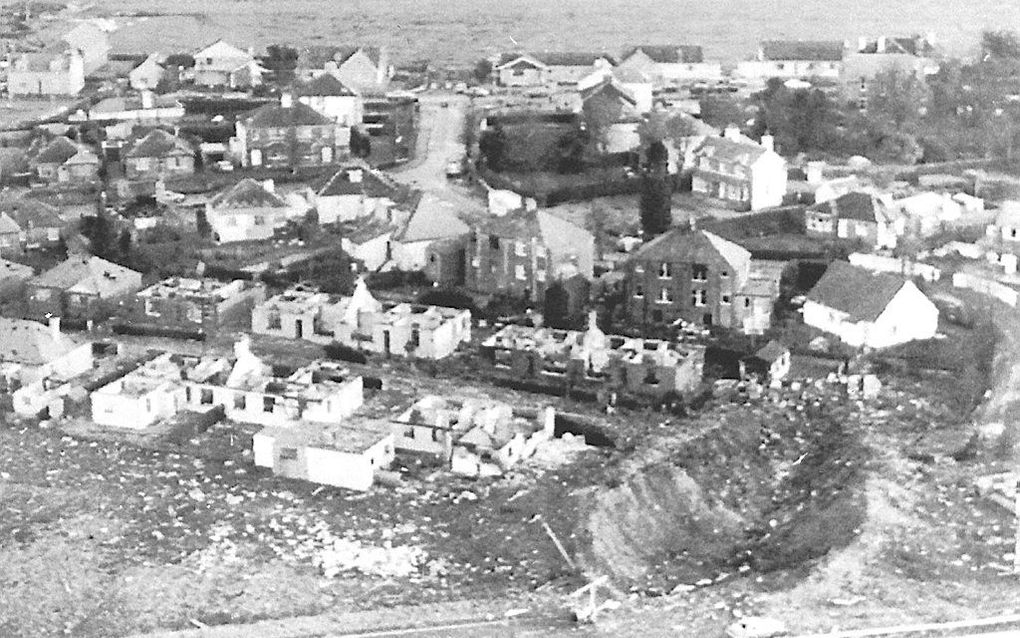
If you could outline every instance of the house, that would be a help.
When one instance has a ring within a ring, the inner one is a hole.
[[[874,248],[894,248],[897,243],[897,237],[902,234],[901,223],[897,214],[881,199],[870,192],[854,191],[831,200],[809,207],[806,212],[806,232],[808,236],[861,242],[865,245]]]
[[[111,48],[108,33],[98,25],[92,22],[82,21],[62,35],[61,40],[66,44],[67,48],[81,56],[85,75],[89,75],[107,64]]]
[[[342,236],[340,244],[343,251],[357,261],[364,271],[373,272],[379,271],[392,260],[392,238],[397,229],[396,225],[386,220],[366,217],[355,221],[342,224],[338,228]]]
[[[76,96],[85,86],[85,72],[82,56],[75,51],[66,51],[59,49],[49,51],[22,53],[13,60],[7,71],[7,84],[8,94],[12,97],[47,96]]]
[[[500,84],[506,86],[575,85],[597,69],[615,66],[616,61],[613,56],[600,52],[546,52],[529,54],[513,53],[504,54],[494,67]]]
[[[940,231],[948,225],[958,221],[963,217],[963,206],[946,193],[922,192],[892,201],[892,207],[903,216],[904,229],[905,233],[922,237],[928,237]]]
[[[161,129],[154,129],[144,137],[134,142],[122,155],[126,178],[131,180],[154,179],[193,174],[195,170],[195,149],[190,143]]]
[[[253,306],[266,298],[264,284],[237,279],[227,284],[211,279],[198,279],[171,277],[146,288],[121,301],[117,310],[117,325],[115,329],[131,333],[214,335],[227,326],[248,326]]]
[[[618,68],[638,71],[651,78],[656,85],[679,84],[700,81],[717,81],[723,79],[722,63],[704,60],[702,46],[690,45],[667,45],[657,44],[630,46],[620,58]]]
[[[260,241],[270,239],[274,236],[276,229],[283,227],[296,212],[288,202],[275,193],[275,186],[270,182],[258,182],[250,178],[245,178],[233,186],[228,188],[210,200],[206,205],[205,216],[214,240],[218,243],[227,243],[243,241]]]
[[[803,318],[805,324],[839,337],[843,342],[852,347],[883,348],[915,340],[933,339],[937,333],[939,311],[933,303],[912,281],[887,273],[874,273],[837,260],[830,265],[823,276],[807,295],[803,308]]]
[[[783,380],[789,373],[791,366],[791,353],[788,347],[775,340],[770,340],[766,345],[752,354],[740,359],[740,378],[756,378],[761,381],[768,382]]]
[[[1013,254],[1020,255],[1020,201],[1002,201],[994,222],[986,227],[986,239],[992,249]]]
[[[364,117],[364,104],[360,95],[345,85],[333,75],[326,73],[301,84],[297,86],[295,93],[299,102],[308,106],[343,127],[350,127],[362,124]]]
[[[24,286],[25,282],[33,276],[34,272],[30,266],[0,258],[0,301],[19,296]],[[6,254],[3,244],[3,216],[0,214],[0,254]]]
[[[275,475],[358,491],[366,491],[374,484],[377,472],[388,468],[395,459],[393,436],[388,430],[369,428],[359,422],[358,427],[301,423],[287,427],[265,427],[253,436],[253,453],[255,466],[270,468]]]
[[[129,429],[143,429],[175,416],[186,403],[186,392],[181,376],[181,367],[172,354],[166,353],[150,360],[124,375],[93,391],[90,396],[91,418],[94,423],[105,426]]]
[[[300,288],[289,290],[255,306],[252,312],[252,329],[253,333],[307,340],[320,343],[336,342],[370,352],[433,359],[445,358],[454,352],[460,344],[469,342],[471,337],[471,314],[469,310],[402,303],[385,305],[376,300],[368,290],[360,278],[351,297],[336,297]]]
[[[392,257],[398,269],[405,271],[425,271],[432,281],[438,281],[442,266],[436,262],[443,254],[429,249],[437,242],[463,242],[470,232],[471,228],[455,214],[448,203],[431,194],[423,194],[410,216],[391,238],[391,249]]]
[[[58,208],[37,199],[25,197],[0,200],[0,221],[0,240],[0,253],[7,254],[15,252],[56,246],[60,241],[68,224],[63,219]],[[12,238],[10,232],[16,228],[16,237]]]
[[[76,143],[64,136],[57,136],[30,159],[30,166],[42,181],[53,183],[77,183],[97,180],[100,163],[99,158],[84,146]]]
[[[78,342],[60,331],[60,319],[52,316],[46,324],[30,320],[0,317],[0,381],[9,389],[19,385],[25,385],[50,377],[68,379],[91,369],[93,360],[91,344]]]
[[[74,255],[55,267],[31,279],[27,284],[28,308],[31,315],[37,317],[52,316],[75,320],[86,320],[96,318],[104,313],[104,304],[112,308],[118,300],[141,289],[142,274],[92,255]]]
[[[258,86],[262,83],[262,76],[265,71],[257,62],[252,52],[239,49],[221,39],[193,53],[195,64],[193,71],[195,83],[202,86],[219,87],[234,89]]]
[[[279,104],[265,105],[238,119],[236,123],[236,136],[230,140],[232,151],[243,167],[256,167],[265,166],[269,168],[329,165],[348,154],[350,142],[350,128],[341,125],[301,102],[294,102],[292,93],[283,93]]]
[[[165,70],[163,63],[166,57],[159,53],[150,53],[142,63],[137,66],[128,73],[129,86],[136,91],[153,91],[158,87],[164,76]]]
[[[734,308],[740,331],[746,334],[763,334],[772,327],[775,304],[781,293],[781,283],[788,267],[787,262],[752,259],[749,273],[743,286],[734,297]]]
[[[497,369],[502,369],[515,379],[531,379],[574,387],[589,387],[610,393],[617,392],[662,399],[670,395],[690,395],[702,381],[704,347],[659,340],[605,334],[596,324],[594,313],[590,313],[586,331],[562,330],[511,325],[502,329],[481,344],[480,351]]]
[[[782,205],[787,185],[787,172],[785,160],[775,152],[771,135],[763,135],[760,144],[741,135],[735,126],[729,126],[722,137],[708,137],[693,153],[692,188],[694,192],[699,193],[728,202],[743,209],[755,211]]]
[[[351,221],[366,217],[387,221],[393,221],[392,209],[409,198],[410,193],[407,188],[397,183],[384,173],[359,163],[343,166],[326,181],[324,185],[317,189],[313,197],[320,224],[332,224]]]
[[[123,123],[144,126],[153,126],[178,123],[184,116],[185,110],[183,105],[176,97],[156,95],[150,90],[145,90],[135,97],[111,97],[103,99],[86,111],[79,110],[68,119],[73,122],[94,122],[108,126]]]
[[[468,289],[492,293],[505,292],[535,300],[541,299],[548,284],[555,279],[580,274],[589,280],[593,277],[595,248],[594,236],[583,228],[543,210],[519,210],[500,217],[487,219],[477,224],[468,238],[465,250],[465,278]]]
[[[845,98],[856,101],[860,109],[866,109],[867,105],[869,83],[882,73],[891,72],[912,76],[922,79],[938,72],[940,66],[933,36],[914,35],[905,37],[880,36],[876,38],[860,37],[855,45],[844,57],[841,75]]]
[[[745,318],[755,318],[760,311],[748,302],[759,293],[759,280],[751,278],[752,262],[750,253],[742,247],[707,231],[693,231],[677,228],[655,238],[638,249],[624,265],[625,278],[626,310],[630,320],[639,325],[675,325],[678,321],[699,325],[743,329]]]
[[[299,56],[298,74],[305,79],[311,79],[325,74],[332,75],[344,85],[359,93],[384,91],[393,75],[393,68],[390,62],[388,49],[384,47],[364,46],[312,46],[304,49]]]
[[[630,151],[640,146],[640,137],[637,131],[638,127],[643,120],[643,116],[652,110],[652,88],[650,83],[635,77],[632,82],[625,83],[617,79],[619,74],[614,71],[596,84],[580,90],[581,109],[588,121],[601,121],[606,130],[600,133],[603,151],[609,153],[618,153]],[[626,76],[638,72],[630,71]],[[611,116],[612,120],[606,120],[607,116]]]
[[[838,81],[841,74],[845,51],[845,43],[841,41],[792,41],[777,40],[762,42],[753,60],[739,62],[735,72],[737,76],[749,81],[764,82],[772,78],[789,79]]]

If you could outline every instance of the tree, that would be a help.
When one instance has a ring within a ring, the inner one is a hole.
[[[557,142],[557,171],[563,174],[576,174],[584,171],[584,152],[588,142],[587,132],[583,129],[576,127],[563,134]]]
[[[922,157],[923,151],[915,136],[904,132],[893,131],[880,137],[871,155],[873,159],[883,162],[902,164],[914,164]]]
[[[867,117],[881,131],[894,131],[915,133],[919,130],[930,100],[930,90],[923,80],[912,74],[903,72],[897,69],[891,69],[876,75],[868,84]]]
[[[369,135],[360,127],[356,126],[351,128],[350,148],[351,152],[355,157],[366,158],[371,154],[371,140]]]
[[[768,132],[774,136],[777,149],[788,155],[795,155],[802,152],[830,150],[835,137],[839,114],[834,103],[822,91],[805,89],[789,90],[781,80],[772,78],[764,90],[755,95],[758,110],[751,133],[757,138]]]
[[[727,95],[710,95],[701,99],[700,103],[701,119],[706,123],[716,128],[722,128],[732,124],[743,124],[747,119],[747,113],[744,106],[734,98]]]
[[[276,44],[272,44],[267,47],[267,55],[262,58],[262,65],[272,73],[277,84],[288,84],[294,80],[299,54],[295,48],[284,45]]]
[[[1020,38],[1015,30],[992,30],[983,32],[981,40],[982,59],[987,60],[995,59],[1000,60],[1020,61]]]
[[[167,56],[163,66],[166,68],[185,69],[193,68],[195,65],[195,60],[193,56],[187,53],[175,53]]]
[[[490,60],[483,58],[477,62],[473,70],[473,76],[479,83],[484,84],[488,83],[490,81],[493,70],[493,65]]]
[[[650,147],[648,153],[649,160],[642,177],[639,203],[640,223],[646,241],[668,230],[672,222],[671,204],[672,196],[672,186],[666,168],[667,152],[662,142],[655,142]]]
[[[590,138],[596,145],[599,151],[605,153],[608,146],[612,126],[620,120],[623,113],[623,104],[618,100],[609,98],[607,99],[596,95],[592,98],[585,101],[582,108],[586,127],[589,132]]]
[[[482,133],[479,139],[479,151],[485,162],[486,167],[495,172],[499,172],[503,170],[505,165],[507,148],[507,139],[506,134],[501,125],[497,124]]]

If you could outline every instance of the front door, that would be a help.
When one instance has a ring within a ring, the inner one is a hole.
[[[390,333],[387,329],[387,331],[383,331],[383,349],[384,353],[388,354],[390,353],[391,345]]]
[[[295,331],[294,338],[299,339],[303,338],[303,320],[299,319],[295,321]]]

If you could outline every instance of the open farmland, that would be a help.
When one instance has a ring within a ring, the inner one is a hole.
[[[827,0],[771,3],[742,0],[711,4],[692,0],[604,0],[594,4],[580,0],[524,0],[510,3],[493,0],[357,0],[346,2],[299,0],[284,3],[256,0],[213,2],[182,0],[169,4],[155,0],[98,0],[94,5],[104,12],[167,14],[174,16],[124,19],[127,27],[113,37],[116,51],[190,49],[227,35],[237,45],[261,47],[274,42],[304,44],[352,42],[389,45],[398,61],[429,58],[436,62],[470,62],[484,55],[517,48],[569,50],[616,49],[634,42],[677,41],[702,44],[710,57],[732,61],[749,57],[759,40],[768,38],[843,39],[885,33],[893,23],[899,33],[934,31],[954,54],[967,54],[983,28],[1020,23],[1020,4],[978,0],[962,5],[951,0],[870,0],[858,3],[833,3]],[[796,14],[796,20],[777,19],[786,12],[783,5]]]

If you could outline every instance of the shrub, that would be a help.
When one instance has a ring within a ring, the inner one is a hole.
[[[361,364],[367,363],[367,358],[365,354],[360,351],[338,342],[333,342],[324,346],[324,351],[327,357],[334,360],[338,360]]]

